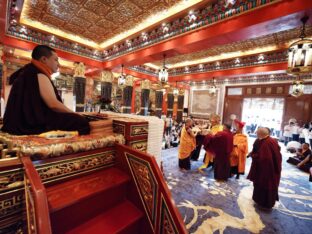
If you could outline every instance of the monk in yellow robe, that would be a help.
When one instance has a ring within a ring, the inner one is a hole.
[[[232,174],[236,174],[236,179],[239,179],[239,175],[245,173],[245,169],[246,159],[248,152],[248,139],[246,135],[242,133],[245,123],[237,120],[234,120],[236,128],[236,133],[234,136],[233,143],[234,147],[230,156],[231,172]]]
[[[192,128],[193,122],[191,119],[187,119],[184,126],[181,131],[180,143],[179,150],[179,156],[178,154],[179,160],[179,168],[185,170],[190,170],[190,158],[192,151],[196,148],[196,144],[195,135],[192,131]]]
[[[211,122],[211,127],[210,132],[213,136],[214,135],[219,132],[223,131],[223,125],[220,124],[220,116],[215,114],[216,115],[212,115],[210,122]],[[205,155],[204,160],[204,164],[200,167],[197,169],[201,172],[203,171],[201,170],[208,167],[211,165],[213,165],[214,154],[208,150]]]

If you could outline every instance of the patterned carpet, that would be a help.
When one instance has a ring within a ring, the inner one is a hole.
[[[183,172],[179,170],[177,156],[178,152],[178,148],[173,148],[162,151],[162,156],[164,172],[168,185],[172,193],[174,199],[184,219],[187,229],[192,233],[266,233],[289,233],[304,234],[311,233],[312,217],[312,183],[308,181],[308,174],[298,170],[295,166],[285,163],[289,155],[282,146],[283,158],[283,163],[282,176],[279,191],[280,200],[275,206],[272,211],[265,211],[256,206],[251,198],[253,189],[252,183],[242,175],[238,181],[234,177],[225,182],[218,182],[213,179],[213,172],[211,168],[207,169],[203,175],[196,170],[202,164],[202,160],[204,155],[204,150],[201,150],[201,155],[198,162],[192,161],[192,166],[191,171]],[[251,160],[250,157],[247,161],[246,175],[249,172]]]

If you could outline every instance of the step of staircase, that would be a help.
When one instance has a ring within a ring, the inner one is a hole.
[[[126,200],[119,204],[93,218],[82,224],[67,232],[67,234],[88,234],[92,233],[97,234],[103,233],[108,234],[113,234],[117,233],[121,234],[134,234],[139,233],[140,224],[139,220],[143,217],[143,213],[138,209],[130,202]]]
[[[91,174],[85,175],[54,185],[47,187],[46,190],[50,212],[51,221],[53,233],[64,233],[111,208],[125,201],[130,179],[128,175],[122,171],[114,167],[109,168],[94,172]]]

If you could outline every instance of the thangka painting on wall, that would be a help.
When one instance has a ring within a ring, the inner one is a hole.
[[[208,89],[191,89],[190,108],[190,114],[195,117],[208,118],[210,114],[217,113],[219,112],[218,106],[219,94],[220,89],[217,89],[217,92],[213,96]]]

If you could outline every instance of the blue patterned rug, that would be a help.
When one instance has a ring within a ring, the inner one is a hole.
[[[211,168],[205,170],[204,174],[198,173],[197,168],[201,165],[204,154],[203,148],[198,162],[192,161],[192,167],[190,171],[186,172],[180,171],[178,167],[178,148],[172,148],[162,151],[163,168],[166,179],[175,201],[185,222],[187,229],[192,233],[278,233],[288,233],[305,234],[312,233],[312,183],[308,181],[308,174],[301,171],[294,166],[286,163],[289,155],[282,147],[283,157],[283,163],[282,176],[279,191],[280,200],[275,206],[272,211],[265,211],[258,208],[254,203],[251,197],[253,189],[252,183],[246,179],[246,175],[237,180],[233,177],[226,182],[218,182],[213,179],[213,172]],[[250,157],[247,161],[246,174],[248,174],[251,162]]]

